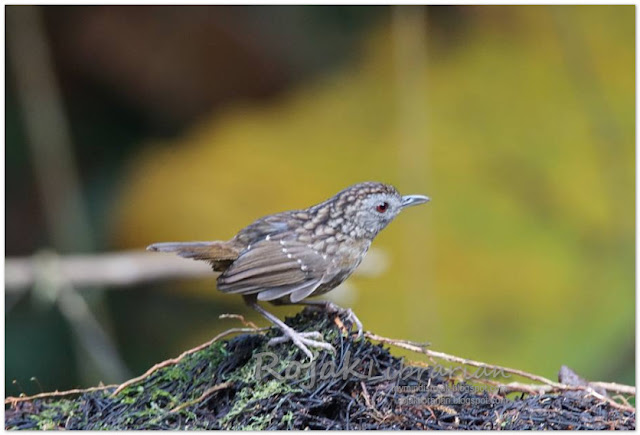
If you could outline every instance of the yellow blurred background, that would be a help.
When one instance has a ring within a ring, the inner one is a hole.
[[[427,194],[433,202],[402,214],[372,244],[384,257],[379,271],[350,278],[345,289],[336,290],[335,302],[352,307],[368,329],[384,336],[430,342],[434,350],[521,369],[554,378],[563,363],[588,379],[634,383],[635,345],[634,202],[635,122],[635,8],[631,6],[435,7],[351,8],[349,17],[366,16],[341,60],[281,87],[267,98],[234,97],[182,124],[177,134],[141,137],[133,151],[124,153],[117,173],[103,187],[109,199],[96,215],[103,224],[105,249],[140,249],[155,241],[226,240],[259,216],[318,203],[354,182],[373,180],[392,183],[404,194]],[[219,293],[212,278],[187,282],[164,282],[108,297],[107,308],[126,361],[134,374],[162,358],[172,356],[236,324],[216,318],[222,312],[242,313],[262,325],[264,321],[242,305],[241,299]],[[330,16],[329,8],[312,8],[306,14]],[[300,309],[287,307],[272,310],[281,316]],[[317,27],[318,39],[336,29]],[[7,379],[26,376],[16,370]],[[262,10],[265,23],[271,12]]]

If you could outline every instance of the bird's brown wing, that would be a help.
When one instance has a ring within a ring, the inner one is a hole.
[[[246,249],[218,279],[218,289],[226,293],[249,294],[258,294],[258,300],[269,301],[281,298],[288,295],[292,302],[297,302],[305,298],[324,282],[324,273],[327,269],[327,261],[322,254],[309,247],[305,244],[293,241],[275,240],[263,240]]]

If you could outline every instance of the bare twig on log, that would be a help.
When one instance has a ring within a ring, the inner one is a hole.
[[[222,314],[218,317],[221,319],[236,319],[242,322],[244,326],[256,330],[260,329],[257,325],[252,322],[245,319],[244,316],[237,314]]]
[[[218,340],[234,333],[249,332],[262,332],[270,328],[267,327],[263,328],[233,328],[219,334],[209,341],[195,347],[184,352],[176,358],[169,359],[154,365],[142,375],[131,379],[119,385],[111,385],[87,388],[88,389],[76,389],[60,392],[58,391],[46,393],[42,393],[31,396],[9,397],[5,398],[5,404],[13,404],[19,402],[56,397],[61,397],[76,394],[80,394],[112,388],[116,388],[111,395],[113,397],[126,388],[145,379],[156,371],[162,368],[179,363],[185,357],[207,347]],[[209,394],[214,393],[212,390]]]
[[[620,393],[625,394],[636,395],[636,387],[616,383],[604,382],[590,382],[588,383],[594,387],[605,389],[605,390]]]
[[[229,387],[235,383],[232,381],[228,381],[223,383],[218,384],[206,390],[201,396],[196,399],[189,401],[185,402],[169,411],[169,415],[170,414],[176,413],[185,408],[192,405],[199,403],[208,397],[215,392]]]
[[[145,379],[159,369],[179,363],[183,358],[207,347],[213,343],[226,336],[234,333],[249,332],[257,332],[266,330],[270,328],[253,329],[255,328],[233,328],[219,334],[211,340],[196,347],[186,351],[177,357],[172,359],[166,360],[153,366],[142,375],[127,381],[122,384],[113,392],[111,396],[114,397],[123,390],[128,387]]]
[[[625,397],[619,398],[623,403],[618,402],[595,391],[594,386],[610,391],[622,394],[635,395],[635,387],[613,383],[601,382],[594,382],[587,386],[583,385],[567,385],[549,380],[543,377],[519,370],[471,360],[425,349],[424,345],[404,340],[396,340],[367,332],[365,336],[370,339],[392,345],[415,352],[424,354],[430,357],[486,369],[512,374],[539,382],[544,385],[528,384],[513,382],[505,384],[493,380],[473,377],[474,381],[482,382],[499,387],[502,395],[512,392],[523,392],[529,394],[536,395],[560,391],[582,391],[613,407],[624,411],[635,412],[635,408],[631,406]],[[176,358],[164,361],[155,365],[142,375],[119,385],[111,395],[112,398],[128,387],[145,379],[161,368],[179,363],[185,357],[209,346],[222,338],[234,333],[249,332],[262,332],[270,328],[233,328],[219,334],[211,340],[185,352]],[[111,388],[116,386],[111,385],[91,388],[83,390],[78,389],[62,392],[42,393],[34,396],[10,397],[5,400],[5,404],[13,404],[19,402],[52,397],[57,397]],[[177,412],[190,404],[197,403],[218,390],[230,387],[229,383],[222,383],[208,389],[196,400],[185,405],[174,408],[171,412]],[[363,388],[363,395],[370,408],[375,410],[367,391]],[[423,366],[427,364],[416,360],[412,365]],[[232,315],[222,315],[226,318],[239,318]]]
[[[365,336],[370,339],[389,344],[418,353],[424,354],[430,357],[461,364],[490,370],[494,373],[497,372],[508,373],[539,382],[546,385],[529,385],[513,382],[508,384],[504,384],[480,378],[474,378],[474,380],[486,382],[500,387],[503,392],[517,391],[532,394],[540,394],[553,391],[569,391],[574,390],[585,391],[590,395],[599,399],[618,409],[635,412],[635,408],[625,404],[621,404],[595,391],[593,388],[597,387],[614,392],[635,395],[636,387],[604,382],[590,382],[588,386],[578,385],[567,385],[553,381],[544,377],[516,369],[480,362],[426,349],[424,346],[404,340],[396,340],[366,332]]]
[[[58,391],[42,393],[30,396],[10,397],[5,398],[5,404],[14,404],[19,402],[30,401],[38,399],[50,398],[57,397],[63,397],[76,394],[81,394],[90,392],[103,390],[117,387],[117,385],[108,385],[104,386],[101,386],[84,389],[75,389],[64,391]]]
[[[531,374],[520,370],[484,363],[450,355],[440,352],[429,350],[423,346],[403,340],[397,340],[383,337],[367,332],[365,334],[368,338],[385,343],[390,344],[415,352],[424,354],[436,358],[465,365],[513,374],[556,387],[563,385],[538,375]]]
[[[547,393],[562,391],[583,391],[592,396],[611,405],[612,407],[626,411],[630,411],[635,412],[635,408],[631,406],[624,396],[615,396],[620,398],[623,403],[619,403],[614,400],[599,393],[590,386],[578,385],[562,385],[559,387],[554,387],[550,385],[542,385],[526,384],[515,382],[504,384],[489,380],[477,380],[499,387],[500,393],[503,395],[514,392],[521,392],[533,395],[539,395]],[[631,389],[631,387],[624,386]]]

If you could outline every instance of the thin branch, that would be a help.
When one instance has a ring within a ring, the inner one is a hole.
[[[245,327],[251,328],[255,330],[259,330],[260,329],[257,325],[252,322],[245,319],[243,315],[237,314],[230,314],[226,313],[228,314],[222,314],[218,317],[221,319],[235,319],[241,321]]]
[[[465,365],[510,373],[556,387],[560,387],[562,384],[550,380],[546,378],[519,370],[485,363],[454,356],[439,352],[428,350],[423,347],[407,341],[391,339],[367,332],[365,335],[369,338],[378,341],[389,344],[415,352],[424,354],[436,358]]]
[[[552,391],[565,391],[578,390],[585,391],[590,395],[599,399],[618,409],[635,412],[635,408],[619,403],[595,391],[594,388],[598,387],[610,391],[635,395],[636,387],[604,382],[590,382],[588,386],[578,385],[567,385],[553,381],[544,377],[516,369],[480,362],[426,349],[422,346],[405,340],[396,340],[366,332],[365,336],[370,339],[389,344],[414,352],[424,354],[430,357],[470,366],[508,373],[539,382],[546,385],[530,385],[513,382],[508,384],[504,384],[480,378],[474,378],[474,380],[483,381],[500,387],[503,392],[519,391],[531,394],[540,394]]]
[[[232,381],[228,381],[223,383],[218,384],[206,390],[201,396],[196,399],[189,401],[185,402],[169,411],[169,415],[170,414],[176,413],[183,409],[187,407],[198,403],[202,401],[208,397],[215,392],[224,389],[231,387],[235,383]]]
[[[586,387],[586,391],[592,396],[602,401],[607,402],[611,406],[618,409],[625,411],[634,412],[635,414],[635,407],[628,406],[614,401],[614,400],[599,393],[595,391],[590,387]]]
[[[632,407],[632,406],[628,400],[627,399],[627,398],[620,394],[613,396],[613,399],[618,399],[624,403],[626,405],[630,407]]]
[[[624,404],[621,404],[612,399],[601,394],[594,390],[593,386],[577,385],[564,385],[559,388],[553,387],[549,385],[540,385],[524,384],[516,382],[505,384],[488,380],[484,380],[488,383],[496,386],[500,388],[500,393],[503,395],[514,392],[522,392],[533,395],[539,395],[547,393],[562,391],[583,391],[592,396],[597,398],[602,401],[606,402],[613,407],[626,411],[635,412],[635,408],[629,404],[629,403],[625,397],[620,395],[615,397],[619,397]]]
[[[636,393],[636,387],[616,383],[604,382],[589,382],[590,385],[596,388],[601,388],[606,390],[620,393],[624,394],[635,395]]]
[[[522,392],[535,395],[558,391],[583,391],[614,408],[630,412],[635,412],[635,408],[629,405],[628,400],[621,395],[622,404],[595,391],[595,387],[619,393],[635,395],[635,387],[613,383],[603,382],[593,382],[588,385],[566,385],[523,371],[467,359],[425,349],[424,345],[404,340],[397,340],[366,332],[365,336],[370,339],[389,344],[434,358],[466,365],[509,373],[536,381],[545,385],[526,384],[515,382],[506,384],[482,378],[474,378],[475,381],[482,382],[499,387],[501,396],[513,392]],[[114,397],[128,387],[145,379],[161,368],[176,364],[187,356],[205,348],[224,337],[234,333],[247,332],[262,332],[268,330],[268,327],[256,329],[257,328],[233,328],[219,334],[211,340],[184,352],[178,357],[164,361],[153,366],[142,375],[120,384],[110,396]],[[9,397],[5,400],[5,404],[13,404],[19,402],[51,397],[57,397],[107,389],[116,385],[109,385],[82,390],[78,389],[61,392],[43,393],[33,396]],[[205,391],[199,398],[181,405],[171,410],[170,413],[175,413],[186,407],[203,400],[216,391],[231,386],[229,381],[212,387]],[[363,396],[369,407],[375,410],[367,391],[363,387]],[[419,361],[415,361],[410,363],[419,366],[427,365]],[[244,321],[234,315],[222,315],[223,318],[237,318]]]
[[[186,351],[177,357],[164,361],[153,366],[142,375],[131,379],[119,385],[111,385],[87,388],[88,389],[76,389],[60,392],[58,391],[38,394],[31,396],[9,397],[5,398],[5,404],[10,404],[38,399],[68,396],[66,395],[80,394],[112,388],[116,388],[110,397],[113,397],[126,388],[145,379],[159,369],[165,367],[179,363],[183,359],[187,356],[205,348],[224,337],[233,333],[250,332],[263,332],[269,329],[267,326],[263,328],[233,328],[219,334],[211,340]],[[209,395],[215,391],[209,391]]]
[[[70,396],[68,395],[82,394],[90,392],[103,390],[117,387],[117,385],[108,385],[104,386],[101,386],[84,389],[75,389],[64,391],[58,391],[42,393],[30,396],[10,397],[12,396],[6,398],[4,403],[12,405],[19,402],[48,398]]]
[[[269,329],[268,327],[259,329],[249,328],[233,328],[219,334],[211,340],[196,347],[186,351],[181,354],[178,357],[166,360],[153,366],[142,375],[127,381],[122,384],[112,393],[111,397],[115,396],[126,388],[145,379],[161,368],[176,364],[178,363],[187,356],[205,348],[222,338],[233,333],[264,331]]]

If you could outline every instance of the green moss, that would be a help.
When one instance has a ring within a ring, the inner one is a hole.
[[[233,372],[224,380],[235,382],[241,384],[253,382],[253,377],[255,374],[255,360],[252,358],[249,362]]]
[[[243,427],[238,429],[250,431],[264,430],[271,423],[272,419],[272,415],[266,414],[268,415],[256,416],[251,417],[249,424]]]
[[[271,426],[276,416],[269,414],[259,414],[260,402],[274,396],[303,391],[284,380],[259,381],[255,375],[257,359],[253,357],[256,353],[268,351],[278,355],[279,361],[275,371],[283,372],[300,351],[290,342],[273,347],[266,347],[266,340],[253,337],[251,342],[242,342],[241,336],[235,345],[249,350],[251,354],[239,359],[236,347],[233,354],[228,348],[230,342],[217,342],[183,358],[179,363],[160,368],[139,383],[133,384],[112,397],[112,390],[87,393],[74,400],[70,399],[40,401],[42,408],[41,412],[31,414],[31,419],[36,420],[38,429],[81,428],[96,430],[107,430],[135,428],[140,429],[152,429],[172,427],[179,423],[181,428],[204,429],[213,427],[235,429],[260,430]],[[232,383],[227,394],[233,394],[232,408],[217,421],[203,421],[197,410],[207,406],[207,399],[199,400],[205,391],[217,384],[228,381]],[[336,337],[341,332],[323,317],[313,314],[308,318],[294,318],[293,323],[301,330],[324,330],[325,341]],[[291,412],[280,418],[283,426],[291,426],[294,416]],[[231,371],[217,373],[222,362],[230,366]],[[88,412],[77,412],[81,405],[85,411],[87,400],[91,400]],[[256,412],[256,416],[246,419],[246,413]],[[186,403],[190,404],[176,411],[177,407]],[[273,335],[279,335],[277,331],[273,331]]]
[[[281,419],[281,423],[284,427],[285,424],[288,430],[293,428],[294,415],[292,411],[287,411],[289,412],[285,413]]]
[[[162,389],[157,389],[152,392],[151,399],[153,402],[157,402],[160,399],[166,399],[168,404],[166,406],[172,408],[178,404],[178,399],[170,393]]]
[[[279,362],[272,368],[276,373],[287,374],[293,366],[306,360],[291,342],[268,348],[266,338],[256,335],[245,335],[220,343],[213,344],[182,359],[179,363],[161,368],[113,397],[113,389],[86,392],[76,398],[39,399],[15,404],[6,412],[5,428],[16,428],[105,430],[144,429],[220,429],[243,430],[326,428],[424,428],[425,424],[411,407],[405,407],[411,414],[407,419],[400,415],[392,421],[382,421],[370,412],[371,405],[363,397],[360,379],[313,379],[323,385],[315,384],[313,395],[305,394],[306,382],[312,373],[305,373],[305,364],[301,365],[300,377],[293,381],[286,378],[256,377],[257,353],[269,351],[277,356]],[[380,370],[392,367],[396,372],[404,367],[402,360],[395,358],[381,347],[366,341],[357,343],[352,337],[339,337],[342,333],[326,315],[303,313],[287,321],[299,331],[321,330],[326,341],[331,340],[339,356],[323,353],[318,356],[324,365],[343,363],[347,368],[346,351],[352,352],[349,362],[360,358],[371,359]],[[545,401],[532,397],[524,408],[521,402],[527,398],[506,399],[502,418],[492,412],[490,403],[486,409],[486,427],[528,428],[527,418],[520,416],[522,412],[531,414],[543,408],[550,412],[570,412],[551,409],[556,396],[549,396]],[[370,394],[395,395],[392,383],[373,382],[366,387]],[[591,399],[578,400],[567,395],[567,400],[586,412],[594,407]],[[397,412],[393,401],[375,402],[383,414]],[[629,428],[636,423],[627,412],[622,419],[615,422],[618,428]],[[430,372],[429,385],[442,385],[451,381]],[[453,427],[445,412],[438,423],[442,428]],[[468,407],[454,407],[461,422]],[[417,374],[409,380],[417,385],[427,381]],[[426,390],[422,394],[424,399],[439,399]],[[477,411],[467,414],[467,421],[476,421]],[[598,423],[588,427],[603,428],[610,426]],[[423,418],[431,419],[434,413],[424,413]],[[608,414],[612,417],[620,414],[616,412]],[[486,399],[486,394],[477,397]]]
[[[45,405],[40,413],[31,415],[32,419],[36,421],[38,429],[43,430],[65,429],[64,425],[65,417],[72,417],[79,407],[79,403],[69,400],[60,400],[60,401],[48,403]]]
[[[236,397],[235,405],[220,422],[221,426],[226,429],[239,430],[239,429],[254,430],[259,430],[271,422],[272,418],[270,414],[263,415],[259,418],[252,418],[249,425],[236,427],[233,423],[234,418],[245,412],[250,413],[258,410],[260,401],[275,395],[287,393],[300,392],[300,389],[293,388],[287,383],[275,380],[272,380],[262,384],[257,383],[253,388],[247,387],[241,390]]]

